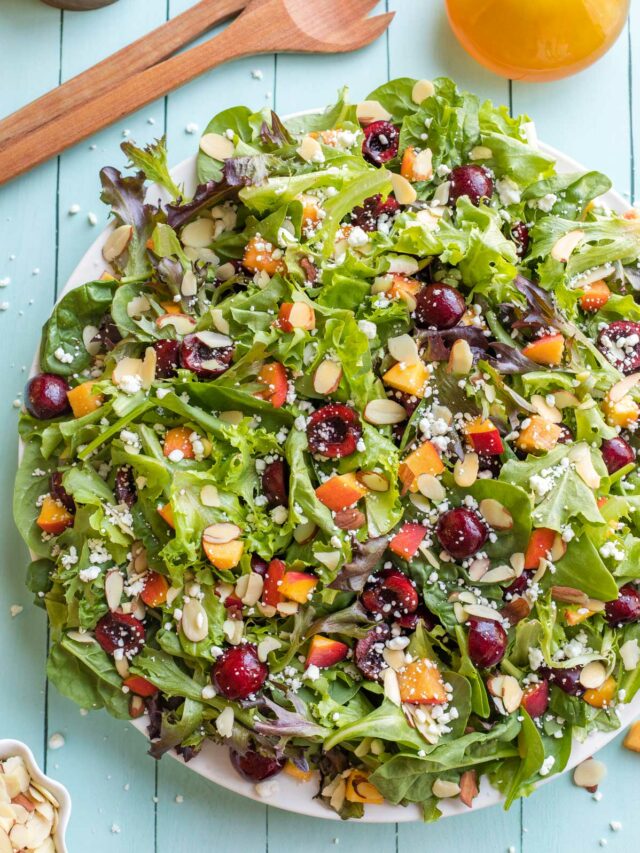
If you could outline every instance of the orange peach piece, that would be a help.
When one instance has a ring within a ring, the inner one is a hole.
[[[331,638],[316,634],[312,638],[306,660],[306,666],[314,665],[320,668],[324,668],[329,667],[345,659],[349,652],[349,648],[345,643]]]
[[[602,403],[602,407],[607,423],[613,426],[626,427],[636,422],[640,416],[640,408],[630,395],[626,395],[621,399],[613,402],[609,397],[605,397]]]
[[[203,548],[206,555],[210,562],[217,568],[221,570],[228,570],[236,567],[240,561],[244,550],[244,543],[240,540],[234,540],[224,543],[214,543],[208,542],[203,539]]]
[[[556,531],[546,528],[537,528],[532,530],[525,554],[524,569],[538,569],[539,565],[540,559],[547,558],[553,548],[556,536]]]
[[[40,509],[40,513],[36,521],[37,525],[46,533],[57,535],[61,533],[67,528],[73,525],[74,517],[64,506],[48,494],[42,502]]]
[[[175,451],[179,451],[183,454],[182,458],[189,459],[194,458],[194,452],[190,437],[193,431],[186,427],[177,427],[168,430],[165,436],[163,444],[163,454],[167,457]]]
[[[275,361],[264,364],[260,370],[257,378],[260,383],[266,386],[265,390],[257,393],[256,396],[268,401],[272,404],[274,408],[279,408],[285,403],[288,391],[288,383],[286,370],[281,363]]]
[[[354,504],[367,493],[368,489],[358,481],[355,473],[351,472],[346,474],[331,477],[315,490],[317,498],[330,509],[335,512],[348,508]]]
[[[602,708],[610,706],[616,694],[617,684],[613,676],[609,676],[600,687],[586,690],[583,696],[585,702],[595,708]]]
[[[417,152],[413,146],[410,146],[405,149],[401,164],[401,175],[409,181],[414,182],[426,181],[431,179],[433,175],[432,160],[432,152],[428,149]]]
[[[529,418],[529,423],[521,431],[516,441],[516,445],[519,449],[529,453],[548,451],[555,447],[562,433],[561,427],[559,425],[546,420],[540,416],[534,415]]]
[[[162,506],[157,508],[158,513],[169,526],[173,529],[175,529],[175,523],[173,511],[171,504],[168,502]]]
[[[626,735],[623,743],[624,747],[632,751],[640,753],[640,720],[632,723]]]
[[[571,626],[579,624],[594,615],[594,612],[585,607],[566,608],[564,612],[564,617],[567,623]]]
[[[362,771],[357,769],[353,769],[347,779],[345,794],[345,798],[348,802],[380,805],[384,803],[384,799],[378,790],[368,779],[367,774]]]
[[[298,328],[307,331],[312,331],[315,327],[315,312],[312,306],[303,301],[293,303],[282,303],[279,310],[277,324],[284,332],[291,332]]]
[[[562,361],[564,352],[565,342],[563,334],[554,334],[546,335],[533,341],[523,348],[523,354],[536,363],[550,366],[559,365]]]
[[[103,395],[98,393],[93,394],[94,381],[87,381],[73,388],[66,393],[75,418],[79,418],[89,414],[95,411],[101,406],[104,399]]]
[[[424,397],[426,387],[429,377],[429,373],[423,362],[420,361],[415,363],[405,363],[399,362],[384,374],[383,381],[386,385],[414,396],[420,398]]]
[[[302,572],[286,572],[279,586],[279,591],[281,595],[290,600],[295,601],[301,604],[307,603],[309,595],[318,583],[318,578],[313,575]]]
[[[284,772],[286,773],[297,781],[302,782],[309,782],[313,777],[313,770],[310,769],[305,771],[300,768],[290,760],[287,761],[284,767]]]
[[[397,673],[400,690],[401,701],[410,703],[419,704],[437,705],[446,704],[447,697],[443,680],[436,664],[427,658],[412,661]]]
[[[435,446],[427,440],[405,458],[399,466],[399,477],[405,489],[414,492],[418,491],[417,480],[421,474],[429,474],[436,476],[442,473],[445,467]]]
[[[149,571],[145,576],[143,580],[144,586],[140,595],[142,601],[150,607],[158,607],[165,603],[169,586],[167,578],[163,575],[154,571]]]
[[[408,306],[411,311],[415,310],[416,305],[416,301],[415,297],[421,287],[420,283],[414,279],[402,274],[394,274],[392,284],[386,292],[386,294],[390,299],[398,298],[402,299]]]
[[[588,312],[596,312],[606,305],[611,295],[610,289],[604,281],[598,280],[588,285],[579,299],[582,309]]]
[[[254,235],[246,245],[242,262],[244,267],[252,272],[265,272],[271,276],[284,271],[285,265],[282,256],[282,251],[263,238],[259,235]]]

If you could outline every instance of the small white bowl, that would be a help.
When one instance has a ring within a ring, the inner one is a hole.
[[[63,785],[47,776],[41,771],[29,747],[20,741],[9,739],[0,739],[0,760],[4,760],[12,756],[20,756],[24,761],[32,779],[39,785],[50,791],[59,803],[58,824],[56,831],[53,837],[57,853],[68,853],[65,836],[71,810],[71,799],[67,790]]]

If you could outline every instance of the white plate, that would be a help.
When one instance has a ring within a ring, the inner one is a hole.
[[[230,765],[227,748],[206,741],[199,755],[187,763],[189,768],[225,788],[247,797],[292,812],[327,819],[340,819],[337,814],[314,798],[317,788],[316,779],[302,785],[283,772],[277,778],[278,788],[268,800],[261,799],[256,792],[254,785],[243,780]],[[99,278],[106,266],[100,250],[112,228],[107,228],[93,243],[71,275],[60,296],[86,282]],[[378,823],[408,822],[422,819],[418,806],[401,807],[386,805],[366,807],[363,822]],[[575,741],[565,772],[591,756],[617,735],[619,731],[594,733],[582,744]],[[196,185],[195,156],[184,161],[172,170],[173,179],[184,184],[187,193],[192,193]],[[555,158],[558,172],[586,171],[579,163],[553,148],[540,143],[541,150]],[[479,795],[474,801],[474,810],[503,802],[503,795],[483,780]],[[640,713],[640,692],[630,704],[621,706],[620,721],[622,727],[629,725]],[[466,813],[470,810],[458,800],[442,800],[439,806],[445,817]],[[631,206],[616,192],[610,191],[601,198],[613,209],[622,213]],[[133,722],[134,726],[144,733],[146,728],[146,717]],[[159,194],[166,198],[162,190],[155,188],[150,195],[155,202]],[[32,367],[31,375],[39,370],[37,352]],[[173,754],[176,760],[182,760]]]

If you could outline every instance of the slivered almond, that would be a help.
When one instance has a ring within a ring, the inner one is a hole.
[[[398,707],[401,705],[401,699],[400,688],[397,676],[395,670],[390,667],[390,668],[383,670],[383,685],[385,697]]]
[[[509,511],[498,501],[494,499],[488,498],[482,500],[479,505],[480,511],[489,525],[497,530],[507,530],[513,528],[513,517]]]
[[[511,567],[505,564],[506,565],[501,565],[487,571],[480,580],[484,583],[500,583],[508,580],[512,580],[516,577],[515,572]]]
[[[565,263],[568,261],[571,255],[582,241],[585,235],[584,231],[578,229],[569,232],[558,239],[552,248],[550,253],[552,258],[558,261]]]
[[[186,638],[192,642],[200,642],[206,638],[208,633],[208,618],[207,613],[203,606],[197,598],[191,598],[183,604],[182,610],[181,627]]]
[[[375,492],[386,492],[389,488],[389,481],[387,477],[375,471],[364,471],[356,473],[356,477],[359,482],[367,488]]]
[[[305,522],[302,522],[295,527],[293,533],[293,537],[298,544],[305,544],[313,539],[318,529],[316,524],[310,520]]]
[[[188,297],[197,295],[197,279],[192,270],[187,270],[184,274],[181,284],[181,294]]]
[[[281,647],[281,642],[277,639],[273,637],[267,637],[259,643],[257,647],[258,658],[262,662],[266,662],[270,653],[277,650]]]
[[[364,412],[364,417],[367,422],[376,425],[390,425],[402,422],[407,419],[407,413],[404,407],[395,401],[385,398],[370,401],[366,406]]]
[[[467,488],[473,485],[477,479],[479,467],[479,458],[477,454],[472,452],[465,453],[464,460],[458,460],[455,464],[453,474],[454,480],[459,487],[463,488]]]
[[[230,329],[229,323],[224,317],[221,309],[217,308],[212,308],[210,311],[214,326],[218,332],[225,335],[229,335]]]
[[[627,376],[613,385],[608,392],[608,399],[613,403],[620,402],[640,381],[640,373],[635,373]]]
[[[108,606],[111,611],[115,611],[120,605],[122,594],[124,590],[124,579],[119,570],[108,571],[106,576],[104,588],[106,601]]]
[[[389,121],[392,115],[376,100],[365,100],[357,104],[356,109],[356,116],[361,125],[367,125],[377,121]]]
[[[496,610],[488,606],[475,604],[471,604],[469,605],[465,605],[465,609],[468,615],[480,618],[484,618],[496,621],[501,621],[501,614]]]
[[[193,331],[196,325],[196,321],[188,315],[180,313],[181,314],[168,314],[162,315],[156,319],[156,325],[160,328],[165,328],[168,326],[173,326],[177,334],[182,335],[186,335]]]
[[[447,367],[448,372],[456,376],[463,376],[468,375],[472,368],[473,364],[473,354],[467,341],[463,339],[457,339],[452,346]]]
[[[114,229],[109,235],[102,249],[103,258],[109,263],[117,259],[126,249],[133,235],[133,226],[124,224]]]
[[[261,597],[264,584],[263,578],[257,572],[251,572],[241,577],[236,584],[236,593],[243,603],[247,606],[254,606]]]
[[[435,92],[434,84],[430,80],[424,79],[420,79],[414,84],[411,97],[413,102],[419,105],[427,98],[432,96]]]
[[[519,708],[523,697],[523,691],[519,683],[516,678],[510,675],[506,675],[503,680],[502,693],[501,697],[506,713],[513,713]]]
[[[439,799],[456,797],[460,792],[460,785],[456,782],[437,778],[433,783],[432,788],[432,794]]]
[[[324,161],[324,156],[322,148],[319,142],[313,137],[307,134],[302,140],[300,145],[296,150],[297,154],[304,160],[309,163],[320,162]]]
[[[206,133],[201,137],[199,146],[201,150],[210,157],[214,159],[223,161],[233,156],[235,146],[233,141],[222,135],[217,133]]]
[[[232,706],[227,706],[219,714],[215,721],[217,731],[220,736],[226,738],[231,738],[233,733],[234,717],[234,712]]]
[[[589,789],[597,787],[604,779],[606,775],[606,767],[603,762],[590,758],[576,766],[573,776],[574,783],[580,787]]]
[[[546,420],[556,424],[562,422],[562,415],[559,409],[554,405],[549,405],[546,400],[542,395],[532,395],[531,402],[536,411]]]
[[[328,395],[336,391],[339,386],[342,376],[342,365],[338,362],[332,359],[325,359],[320,364],[315,371],[313,377],[313,386],[316,393],[323,395]]]
[[[490,566],[490,559],[483,557],[474,559],[467,569],[471,580],[476,581],[481,580],[488,571]]]
[[[138,317],[146,311],[150,309],[151,305],[148,299],[145,295],[140,295],[131,299],[127,304],[127,313],[130,318]]]
[[[199,218],[188,224],[184,227],[181,233],[181,240],[184,245],[191,248],[205,248],[210,246],[214,239],[215,223],[209,218]]]
[[[114,658],[114,665],[120,677],[124,679],[128,677],[130,670],[129,662],[125,655]]]
[[[586,606],[589,597],[582,591],[578,589],[566,586],[551,586],[551,594],[554,599],[565,603],[576,604]]]
[[[209,484],[202,487],[200,491],[200,500],[203,505],[207,507],[218,507],[221,505],[218,488],[215,485]]]
[[[600,475],[595,470],[589,448],[585,443],[572,448],[569,454],[569,459],[574,463],[576,471],[585,484],[594,490],[600,488],[601,479]]]
[[[600,661],[595,660],[588,663],[582,668],[579,678],[581,685],[588,689],[598,689],[605,681],[607,677],[607,670],[604,664]]]
[[[397,201],[400,205],[409,205],[416,201],[417,197],[417,193],[415,189],[409,181],[401,175],[396,173],[390,173],[390,178],[394,194]]]
[[[396,361],[408,364],[414,364],[419,362],[420,358],[418,348],[415,339],[407,334],[399,335],[388,339],[387,345],[389,353]]]
[[[203,533],[203,540],[211,544],[225,544],[239,538],[241,531],[237,525],[227,522],[222,522],[208,526]]]
[[[433,501],[441,501],[445,499],[446,495],[446,490],[440,481],[433,474],[420,474],[417,479],[416,483],[421,494]]]
[[[206,346],[212,349],[223,348],[231,346],[233,342],[229,336],[216,332],[205,330],[196,333],[196,337]]]

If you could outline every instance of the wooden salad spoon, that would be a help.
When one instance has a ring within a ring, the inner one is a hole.
[[[26,134],[42,126],[58,116],[68,112],[81,103],[86,102],[124,82],[137,72],[142,71],[166,59],[216,25],[237,14],[247,5],[247,0],[201,0],[184,12],[44,95],[0,121],[0,149],[12,139]]]
[[[136,73],[95,97],[78,105],[25,135],[12,139],[0,149],[0,184],[4,183],[209,70],[229,60],[261,53],[284,52],[341,53],[358,49],[372,42],[386,30],[394,16],[391,12],[366,19],[366,15],[376,4],[377,0],[252,0],[241,14],[218,35],[203,43]]]

